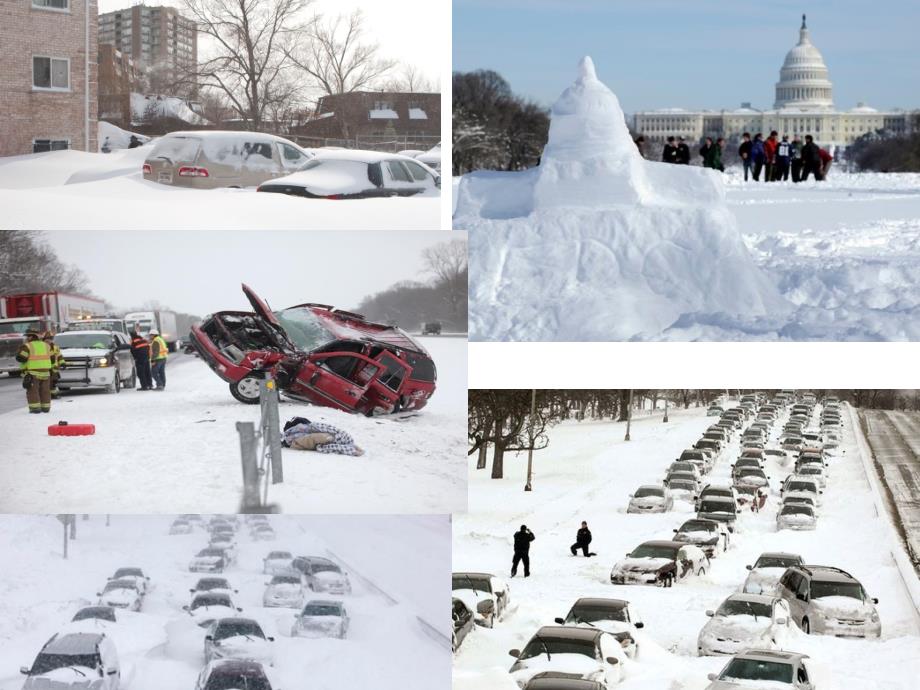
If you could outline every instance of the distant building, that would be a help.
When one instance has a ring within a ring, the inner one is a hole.
[[[790,136],[812,134],[821,146],[845,147],[866,133],[882,130],[897,134],[910,133],[917,111],[902,110],[880,111],[861,103],[847,111],[834,110],[833,88],[823,56],[813,44],[803,15],[798,42],[786,55],[775,90],[773,110],[759,110],[744,102],[738,110],[692,111],[678,108],[639,112],[635,113],[633,124],[636,133],[644,135],[649,142],[663,143],[669,135],[682,136],[690,141],[699,141],[704,137],[724,137],[731,142],[739,141],[743,132],[767,134],[773,130]]]
[[[440,139],[441,97],[439,93],[360,92],[324,96],[319,100],[313,119],[292,129],[292,133],[322,139],[354,140],[364,138],[368,142],[390,138],[406,141],[431,141],[429,147]]]
[[[97,33],[95,0],[18,0],[0,3],[0,132],[0,157],[69,148],[93,151],[97,149]]]
[[[131,93],[143,91],[146,76],[143,69],[129,56],[119,50],[112,44],[100,43],[98,47],[98,81],[99,119],[108,121],[123,127],[129,127],[132,121]]]
[[[197,70],[197,27],[195,22],[184,17],[173,7],[138,5],[124,9],[99,15],[99,43],[111,44],[119,51],[133,60],[138,68],[149,71],[151,79],[160,81],[150,86],[154,90],[162,90],[169,85],[182,81],[190,84],[187,89],[189,95],[193,95],[197,90],[193,76]]]

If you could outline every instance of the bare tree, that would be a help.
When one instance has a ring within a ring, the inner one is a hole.
[[[412,93],[439,93],[439,87],[437,83],[433,80],[421,73],[418,67],[413,64],[406,64],[401,67],[398,75],[387,81],[384,87],[386,91]]]
[[[39,234],[29,231],[0,230],[0,294],[13,294],[21,292],[48,291],[54,290],[81,293],[88,293],[88,282],[84,273],[78,268],[62,263],[52,248],[40,238]]]
[[[452,314],[459,315],[462,304],[466,303],[468,291],[468,264],[467,241],[460,239],[456,239],[430,246],[424,250],[422,256],[427,271],[435,276],[437,284],[447,290],[447,297]]]
[[[315,16],[310,34],[300,36],[295,46],[288,53],[294,63],[314,79],[321,90],[328,95],[341,94],[371,88],[395,66],[396,62],[380,57],[380,44],[364,40],[364,16],[360,9],[349,15],[340,15],[328,20]]]
[[[287,78],[292,64],[288,52],[298,37],[307,34],[311,22],[303,21],[303,12],[313,4],[313,0],[184,0],[185,9],[198,26],[198,31],[212,39],[213,56],[199,63],[198,77],[202,87],[215,89],[224,94],[233,108],[252,130],[260,129],[268,108],[296,99],[303,86],[296,80]]]

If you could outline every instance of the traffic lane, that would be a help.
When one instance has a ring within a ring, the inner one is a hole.
[[[22,387],[22,377],[5,375],[0,377],[0,414],[20,409],[26,412],[25,392]],[[56,405],[78,402],[81,397],[87,395],[106,394],[100,389],[78,389],[68,391],[59,398],[52,401],[52,413]],[[195,355],[186,354],[181,351],[170,355],[167,365],[167,383],[170,373],[174,369],[197,359]]]

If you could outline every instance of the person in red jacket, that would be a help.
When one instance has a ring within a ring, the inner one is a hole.
[[[764,143],[765,157],[766,164],[765,171],[765,182],[775,181],[776,167],[776,159],[778,144],[778,133],[774,129]]]
[[[821,176],[819,180],[825,180],[833,161],[833,157],[825,148],[819,148],[818,153],[821,165]]]

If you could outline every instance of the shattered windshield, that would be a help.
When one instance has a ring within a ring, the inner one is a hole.
[[[299,349],[309,352],[334,340],[333,334],[326,329],[314,313],[305,308],[292,308],[276,312],[275,315],[288,337]]]

